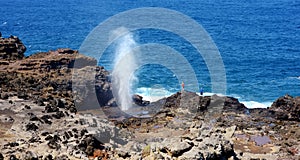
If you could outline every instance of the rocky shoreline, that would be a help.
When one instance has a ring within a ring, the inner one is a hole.
[[[85,56],[71,49],[63,49],[35,54],[27,57],[23,56],[26,48],[18,37],[12,36],[0,40],[0,135],[0,159],[43,159],[47,160],[56,159],[155,159],[179,159],[183,160],[196,159],[204,159],[208,160],[217,159],[299,159],[300,153],[300,97],[294,97],[286,95],[277,99],[269,108],[261,109],[248,109],[234,97],[200,96],[194,93],[186,91],[177,93],[171,96],[152,103],[143,100],[142,96],[134,95],[133,100],[135,109],[141,112],[146,112],[148,116],[132,116],[121,111],[117,105],[112,93],[112,88],[109,73],[102,66],[96,66],[96,60]],[[78,75],[74,84],[74,75]],[[91,71],[92,75],[84,76]]]

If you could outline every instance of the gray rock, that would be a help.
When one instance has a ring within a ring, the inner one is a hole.
[[[183,153],[182,156],[179,157],[178,160],[196,160],[194,159],[200,160],[204,160],[204,156],[203,155],[200,151],[200,150],[195,148],[194,146],[190,151]]]
[[[185,152],[189,151],[193,146],[185,141],[181,141],[183,140],[180,138],[173,138],[169,139],[165,139],[162,143],[164,147],[162,148],[165,149],[172,153],[172,156],[177,157],[181,155]]]

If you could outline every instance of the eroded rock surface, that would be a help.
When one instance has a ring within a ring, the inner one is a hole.
[[[41,159],[45,160],[58,159],[165,159],[187,160],[200,159],[206,160],[222,159],[298,159],[300,154],[299,97],[286,96],[278,98],[269,108],[261,109],[248,109],[234,97],[206,96],[200,96],[193,92],[183,91],[151,103],[144,101],[142,96],[133,95],[132,111],[124,112],[120,110],[112,93],[109,73],[102,67],[97,65],[94,59],[83,55],[74,50],[68,49],[60,49],[43,53],[38,53],[24,58],[25,48],[19,39],[11,36],[10,40],[0,40],[0,159]],[[9,50],[5,50],[8,46]]]

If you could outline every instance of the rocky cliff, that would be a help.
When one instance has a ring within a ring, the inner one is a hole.
[[[11,36],[11,42],[1,41],[0,84],[0,159],[41,159],[45,160],[58,159],[177,159],[181,160],[204,159],[208,160],[219,159],[298,159],[300,154],[300,128],[299,112],[300,102],[299,97],[293,97],[288,95],[281,97],[274,102],[271,107],[263,109],[248,109],[234,97],[206,96],[200,96],[195,93],[186,91],[178,93],[151,103],[144,101],[142,96],[133,95],[133,104],[134,116],[119,109],[112,94],[109,73],[102,67],[97,65],[95,60],[70,49],[63,49],[35,54],[24,58],[25,49],[17,37]],[[6,46],[10,49],[3,50]]]
[[[16,60],[23,59],[24,57],[24,53],[26,50],[26,48],[19,38],[15,36],[11,36],[8,38],[4,38],[0,36],[0,61],[3,60]]]

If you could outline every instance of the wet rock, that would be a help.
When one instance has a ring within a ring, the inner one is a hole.
[[[144,101],[142,96],[136,94],[135,93],[132,97],[133,102],[138,105],[141,106],[146,106],[150,104],[150,102],[148,101]]]

